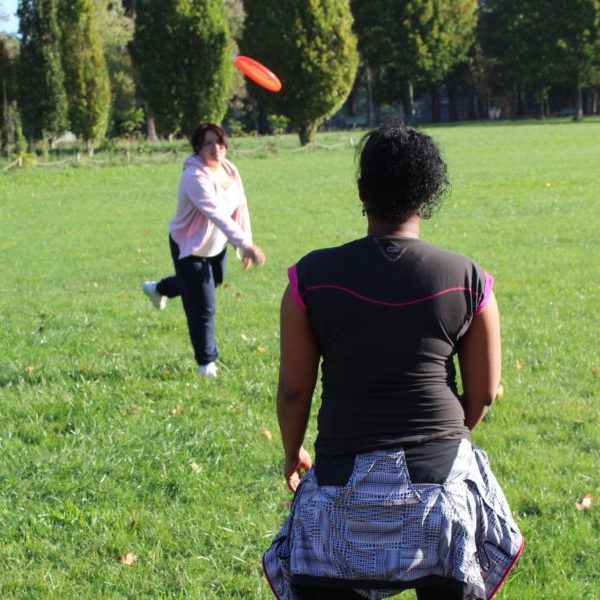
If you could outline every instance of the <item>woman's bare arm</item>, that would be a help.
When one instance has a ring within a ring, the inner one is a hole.
[[[288,286],[283,296],[281,307],[281,329],[279,382],[277,396],[277,413],[285,454],[284,475],[289,488],[294,492],[297,488],[302,472],[311,468],[312,460],[302,445],[308,421],[317,375],[320,355],[314,334],[310,326],[306,312],[297,305]]]
[[[497,302],[492,291],[488,303],[481,313],[475,317],[461,342],[458,353],[459,362],[463,386],[463,404],[465,412],[465,424],[471,431],[480,423],[494,400],[500,382],[501,372],[501,343],[499,313]]]

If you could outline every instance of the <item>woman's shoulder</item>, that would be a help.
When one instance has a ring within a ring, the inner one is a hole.
[[[338,261],[345,256],[350,256],[356,252],[360,252],[360,248],[365,244],[366,237],[340,245],[331,247],[327,247],[313,250],[302,257],[298,262],[310,263],[313,262]]]
[[[485,280],[486,272],[478,262],[472,258],[466,255],[439,247],[422,240],[418,248],[420,254],[418,263],[422,265],[426,265],[429,272],[433,273],[437,272],[443,274],[447,278],[465,278],[468,280]]]
[[[446,261],[450,263],[467,264],[475,263],[475,260],[464,254],[440,247],[424,240],[419,240],[419,243],[416,249],[419,253],[437,260]]]

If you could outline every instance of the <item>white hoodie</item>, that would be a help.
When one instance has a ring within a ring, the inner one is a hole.
[[[215,179],[211,171],[200,156],[192,155],[185,160],[179,187],[177,212],[170,223],[170,235],[180,248],[179,259],[192,255],[203,256],[201,252],[208,242],[214,238],[216,227],[232,245],[239,249],[245,249],[253,245],[247,201],[240,176],[236,167],[228,160],[223,160],[223,166],[233,181],[227,192]],[[232,212],[232,195],[237,193],[237,203],[234,199]]]

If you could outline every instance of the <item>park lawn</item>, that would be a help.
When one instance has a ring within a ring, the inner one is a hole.
[[[319,135],[320,147],[298,150],[294,138],[232,140],[231,156],[241,170],[250,203],[256,242],[265,249],[269,262],[244,274],[231,251],[225,286],[219,291],[217,331],[221,353],[219,380],[203,380],[196,377],[183,314],[178,299],[161,312],[154,311],[139,289],[142,281],[170,274],[166,224],[173,213],[182,153],[168,161],[115,164],[103,167],[14,169],[0,174],[1,273],[0,304],[1,451],[0,514],[2,525],[0,597],[14,599],[132,599],[181,598],[266,600],[272,596],[260,566],[261,555],[287,514],[290,496],[281,478],[281,450],[273,404],[277,373],[279,299],[286,284],[285,269],[312,248],[339,244],[364,234],[365,224],[355,192],[353,143],[359,135],[350,133]],[[430,127],[448,159],[453,191],[438,214],[422,226],[424,240],[472,256],[495,277],[503,325],[504,393],[472,438],[486,449],[528,543],[522,559],[497,598],[501,600],[600,600],[600,568],[597,558],[600,502],[580,512],[575,505],[586,493],[599,497],[600,361],[598,319],[600,236],[599,121],[580,123],[502,123]],[[139,558],[132,566],[120,564],[117,557],[132,552]],[[307,446],[314,442],[316,409],[311,420]]]

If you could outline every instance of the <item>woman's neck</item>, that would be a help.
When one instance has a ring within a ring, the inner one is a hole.
[[[370,235],[384,235],[403,238],[414,238],[418,239],[420,234],[420,217],[416,214],[401,222],[397,221],[390,221],[371,216],[368,217],[368,228],[367,233]]]

